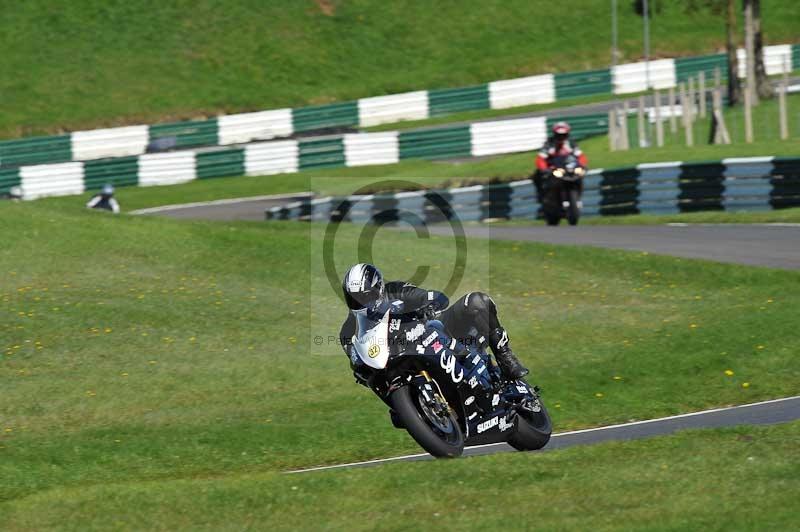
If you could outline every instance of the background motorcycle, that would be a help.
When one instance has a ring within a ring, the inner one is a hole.
[[[356,314],[357,332],[353,339],[353,365],[364,364],[372,370],[366,384],[391,408],[393,424],[398,428],[404,428],[427,451],[435,457],[454,457],[462,454],[464,446],[505,441],[518,450],[533,450],[542,448],[549,440],[552,430],[550,418],[541,401],[538,388],[529,386],[523,379],[506,381],[485,350],[476,346],[463,346],[447,335],[441,322],[426,319],[417,312],[403,312],[402,302],[386,303],[374,311],[362,310]]]
[[[566,218],[570,225],[577,225],[581,213],[582,205],[581,199],[582,189],[582,180],[585,174],[585,169],[579,165],[573,154],[566,157],[557,158],[554,162],[554,166],[544,183],[545,191],[542,203],[543,214],[548,225],[557,226],[562,218]]]

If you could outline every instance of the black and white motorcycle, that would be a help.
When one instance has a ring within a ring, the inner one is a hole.
[[[439,320],[427,320],[418,312],[405,312],[400,301],[382,303],[377,309],[356,312],[357,329],[351,352],[354,364],[362,363],[372,369],[367,385],[391,408],[393,424],[398,428],[404,428],[427,452],[436,457],[455,457],[461,455],[465,446],[506,441],[517,450],[535,450],[546,446],[551,434],[551,420],[540,398],[539,389],[520,379],[511,381],[505,380],[484,349],[474,346],[463,346],[448,336]]]

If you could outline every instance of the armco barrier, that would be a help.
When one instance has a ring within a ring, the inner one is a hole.
[[[482,122],[462,126],[431,128],[418,130],[337,135],[296,140],[280,140],[248,144],[235,147],[217,147],[200,150],[184,150],[96,160],[15,167],[0,170],[0,193],[7,193],[9,188],[21,184],[24,199],[33,199],[45,196],[75,194],[97,189],[105,182],[119,186],[134,185],[144,186],[177,184],[197,179],[230,176],[292,173],[307,169],[350,167],[374,164],[393,164],[406,159],[420,158],[424,159],[453,158],[531,151],[543,145],[551,119],[540,117]],[[605,133],[607,129],[607,115],[589,115],[571,118],[575,138]]]
[[[724,53],[704,56],[658,60],[618,65],[613,69],[603,69],[572,73],[551,74],[496,81],[470,87],[411,92],[294,109],[282,109],[222,116],[208,120],[94,130],[50,137],[41,137],[0,142],[0,167],[95,159],[143,154],[149,145],[154,152],[170,149],[236,144],[287,137],[300,133],[334,129],[366,127],[403,120],[418,120],[466,110],[501,109],[524,105],[550,103],[575,97],[633,93],[650,87],[663,88],[671,87],[703,71],[709,80],[718,66],[724,79],[727,74],[727,58]],[[768,74],[779,74],[785,68],[800,69],[800,45],[777,45],[764,47],[765,68]],[[745,50],[739,50],[739,75],[744,76]]]
[[[754,210],[800,206],[800,158],[753,157],[728,159],[714,162],[690,163],[674,162],[643,164],[635,167],[590,171],[585,179],[583,215],[666,214],[707,210]],[[534,187],[529,179],[502,184],[482,185],[438,191],[427,190],[365,196],[333,197],[302,201],[266,210],[266,220],[341,221],[407,221],[411,223],[444,221],[456,217],[462,221],[478,221],[494,219],[535,218],[538,212]]]

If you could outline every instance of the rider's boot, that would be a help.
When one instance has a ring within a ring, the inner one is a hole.
[[[504,377],[510,380],[515,380],[526,376],[530,371],[522,365],[511,349],[509,344],[507,332],[501,327],[494,330],[490,335],[490,344]]]

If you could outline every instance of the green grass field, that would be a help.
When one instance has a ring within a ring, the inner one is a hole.
[[[390,524],[390,510],[407,490],[424,493],[407,480],[420,477],[429,465],[397,466],[385,475],[351,472],[297,479],[275,475],[285,469],[418,452],[411,438],[389,425],[385,407],[351,379],[346,361],[335,345],[309,355],[310,334],[335,334],[344,313],[333,291],[319,291],[321,270],[313,266],[317,228],[291,222],[218,224],[108,215],[46,202],[0,205],[0,227],[7,238],[0,255],[0,309],[4,344],[0,352],[0,509],[6,528],[130,528],[311,526],[310,515],[294,509],[312,507],[330,518],[331,527],[352,525],[352,512]],[[516,350],[532,368],[559,431],[792,395],[800,375],[793,353],[799,340],[800,274],[619,251],[501,242],[471,241],[466,279],[457,291],[486,290],[495,298]],[[727,487],[747,472],[740,460],[724,460],[752,450],[725,433],[701,436],[696,444],[670,440],[571,451],[538,457],[518,455],[434,465],[436,485],[450,502],[460,491],[497,493],[497,478],[519,478],[518,501],[546,493],[547,507],[571,506],[590,475],[599,489],[607,472],[628,468],[618,488],[628,491],[642,471],[660,474],[653,462],[677,468],[665,478],[664,498],[644,504],[641,491],[632,492],[628,508],[645,507],[637,520],[656,515],[684,521],[670,510],[670,501],[681,501],[704,522],[715,516],[691,496],[723,462],[736,473],[723,482]],[[447,239],[417,240],[414,235],[379,232],[374,257],[390,278],[408,278],[422,256],[433,264],[429,286],[444,285],[453,250]],[[778,478],[787,488],[752,516],[781,524],[793,514],[768,512],[796,491],[786,441],[797,438],[797,427],[751,430],[759,461],[753,489],[764,491]],[[339,268],[355,260],[356,228],[342,226],[336,258]],[[754,499],[731,489],[709,496],[737,515]],[[495,524],[491,498],[455,518]],[[385,503],[355,509],[358,496],[339,506],[333,501],[353,492],[387,495]],[[428,515],[435,498],[416,499],[423,513],[408,512],[409,524]],[[594,511],[597,518],[618,501],[609,490]],[[575,508],[577,523],[594,515]],[[562,512],[545,511],[554,526]],[[519,271],[536,271],[536,276],[520,279]],[[592,476],[589,463],[601,470]]]
[[[539,0],[444,2],[378,2],[374,0],[243,1],[223,5],[214,1],[155,3],[142,0],[73,2],[33,0],[3,11],[2,49],[15,51],[0,55],[0,71],[15,73],[0,80],[4,105],[0,111],[0,137],[13,137],[116,125],[188,119],[232,112],[315,104],[414,90],[461,86],[538,73],[602,68],[610,65],[611,27],[608,4],[589,0],[574,0],[569,9],[553,10],[550,3]],[[658,2],[662,9],[654,15],[651,26],[652,58],[713,53],[724,47],[723,17],[704,10],[688,15],[678,3]],[[764,34],[768,44],[796,41],[796,5],[790,0],[763,0],[762,9]],[[629,2],[619,2],[620,62],[637,61],[642,53],[641,18],[634,13]]]
[[[435,527],[465,530],[509,529],[586,530],[793,530],[799,517],[796,502],[800,489],[800,468],[795,458],[800,435],[800,422],[785,425],[708,431],[691,431],[658,439],[575,448],[543,454],[504,454],[465,460],[384,465],[377,469],[361,469],[290,476],[264,472],[209,478],[190,478],[160,482],[135,482],[79,488],[60,488],[1,506],[7,530],[58,528],[77,530],[126,529],[176,530],[236,530],[244,528],[283,530],[315,529],[346,530],[405,530]]]

